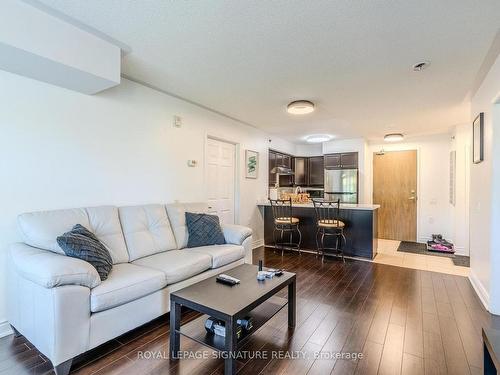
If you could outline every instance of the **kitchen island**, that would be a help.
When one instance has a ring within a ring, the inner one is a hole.
[[[344,233],[346,237],[346,244],[342,244],[345,256],[368,258],[373,259],[377,253],[377,214],[379,205],[357,204],[340,204],[340,218],[345,224]],[[316,241],[315,237],[317,229],[315,211],[312,203],[302,203],[300,204],[293,204],[292,213],[293,217],[300,218],[300,229],[302,233],[302,240],[301,249],[316,252]],[[274,225],[272,211],[269,201],[258,202],[259,209],[264,218],[264,241],[266,246],[274,247],[273,231]],[[334,247],[331,239],[325,239],[325,247]],[[297,242],[297,235],[295,232],[293,240]],[[324,253],[328,254],[328,250]]]

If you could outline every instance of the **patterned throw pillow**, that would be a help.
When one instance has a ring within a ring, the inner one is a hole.
[[[222,229],[220,225],[218,216],[201,213],[194,213],[186,212],[185,214],[188,231],[188,242],[187,246],[188,248],[204,246],[226,244]]]
[[[57,238],[57,242],[66,255],[72,257],[84,260],[95,267],[102,281],[106,280],[112,268],[112,260],[108,250],[106,248],[93,233],[80,224],[76,224],[71,231],[65,233]]]

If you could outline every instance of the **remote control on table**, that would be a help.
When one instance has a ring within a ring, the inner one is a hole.
[[[217,276],[216,281],[222,283],[229,285],[235,285],[240,283],[240,280],[225,274],[221,274]]]
[[[269,271],[267,272],[271,272],[276,276],[282,276],[283,274],[283,270],[281,269],[276,269],[272,268],[267,270]]]

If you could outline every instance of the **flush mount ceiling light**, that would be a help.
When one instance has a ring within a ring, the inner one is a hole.
[[[287,112],[291,114],[297,115],[301,115],[306,114],[313,112],[315,108],[313,103],[311,101],[303,100],[297,100],[299,101],[294,101],[288,104],[287,108]]]
[[[403,140],[404,139],[404,135],[400,133],[389,133],[391,134],[386,134],[384,137],[384,141],[387,142],[398,142]]]
[[[425,69],[430,66],[430,62],[428,61],[422,61],[413,65],[413,67],[412,67],[415,72],[419,72],[424,70]]]
[[[306,142],[311,143],[320,143],[329,141],[333,138],[331,135],[325,134],[317,134],[313,135],[310,135],[305,138]]]

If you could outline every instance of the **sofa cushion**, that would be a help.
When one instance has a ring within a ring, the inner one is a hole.
[[[209,255],[212,260],[211,268],[217,268],[233,262],[238,260],[244,258],[244,249],[242,246],[230,244],[226,244],[224,245],[220,245],[206,246],[187,249],[184,251],[189,252],[195,252]]]
[[[193,203],[178,203],[170,204],[166,205],[166,207],[177,245],[177,248],[180,249],[187,247],[188,237],[188,232],[186,224],[185,214],[186,212],[199,213],[208,213],[208,204],[205,202],[197,202]]]
[[[72,229],[75,224],[80,224],[88,228],[90,227],[88,216],[84,208],[76,208],[74,209],[69,209],[24,213],[18,216],[18,226],[24,242],[29,245],[38,248],[50,251],[64,255],[64,251],[61,249],[56,240],[58,236]]]
[[[71,231],[65,233],[57,238],[58,245],[62,248],[66,255],[75,258],[81,259],[91,264],[96,268],[101,280],[106,280],[113,264],[109,252],[103,244],[98,239],[95,235],[86,228],[79,224],[78,224],[73,227]]]
[[[133,262],[133,264],[149,268],[163,272],[166,276],[167,284],[172,284],[189,278],[211,268],[212,260],[210,256],[204,253],[194,252],[187,250],[173,250],[171,251],[165,252],[142,258]]]
[[[70,231],[74,225],[79,224],[89,229],[107,248],[112,258],[114,264],[119,263],[128,262],[128,255],[118,215],[118,209],[113,206],[99,206],[101,207],[78,208],[24,213],[18,216],[18,226],[25,243],[34,247],[55,252],[56,253],[65,254],[57,243],[57,237],[63,233]]]
[[[188,230],[188,240],[187,247],[191,248],[203,246],[221,245],[226,243],[222,229],[220,225],[219,218],[217,215],[211,215],[203,213],[196,213],[186,212],[186,223]]]
[[[87,213],[90,226],[87,228],[94,233],[99,240],[101,242],[105,245],[109,252],[113,261],[113,264],[122,263],[126,263],[129,261],[129,257],[125,241],[124,235],[122,231],[118,210],[118,208],[114,206],[101,206],[99,207],[91,207],[85,208]]]
[[[162,288],[166,285],[166,279],[164,273],[148,268],[128,263],[114,265],[107,279],[98,286],[91,290],[91,311],[96,312],[103,311],[121,305],[152,293]]]
[[[176,243],[164,205],[156,204],[151,205],[119,207],[119,213],[125,239],[129,254],[130,261],[134,260],[168,250],[176,249]]]

